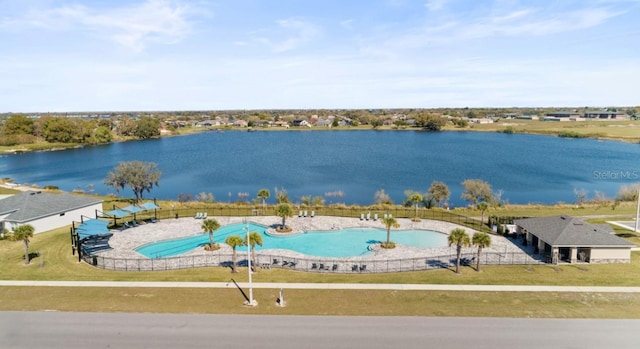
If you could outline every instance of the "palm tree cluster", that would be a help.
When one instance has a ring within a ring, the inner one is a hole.
[[[470,238],[466,231],[461,228],[456,228],[451,231],[448,237],[449,246],[456,245],[456,265],[455,274],[460,274],[460,266],[462,247],[468,247],[472,244],[478,247],[476,259],[476,271],[480,273],[480,260],[482,249],[491,246],[491,239],[488,233],[478,232],[474,233],[472,238]]]

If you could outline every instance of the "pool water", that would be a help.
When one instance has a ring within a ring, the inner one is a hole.
[[[328,231],[308,231],[300,234],[284,237],[265,235],[266,227],[251,223],[248,230],[259,232],[263,237],[263,246],[256,246],[256,250],[273,249],[287,249],[311,256],[324,257],[347,257],[364,256],[371,253],[368,249],[369,245],[377,242],[386,241],[386,230],[374,228],[352,228]],[[183,254],[209,243],[209,234],[202,234],[183,238],[163,241],[147,244],[135,250],[148,258],[163,258]],[[391,241],[399,244],[424,248],[431,248],[447,246],[447,235],[439,232],[424,230],[391,230]],[[233,235],[246,236],[246,225],[240,223],[224,226],[214,232],[214,242],[222,244],[228,236]]]

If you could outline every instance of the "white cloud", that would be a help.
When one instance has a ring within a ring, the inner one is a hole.
[[[253,39],[268,46],[273,52],[278,53],[295,50],[301,46],[310,42],[320,36],[321,32],[320,28],[314,24],[295,19],[290,18],[276,21],[278,28],[276,29],[271,29],[266,31],[270,37],[261,36]]]
[[[430,0],[426,2],[424,6],[430,11],[437,11],[442,9],[448,4],[449,0]]]
[[[5,18],[0,24],[0,28],[6,28],[35,27],[58,31],[72,30],[77,31],[87,31],[135,51],[141,51],[150,43],[172,44],[180,41],[192,30],[188,17],[195,12],[189,5],[167,0],[148,0],[141,4],[101,11],[80,5],[64,6],[46,10],[31,10],[22,17],[16,18]]]

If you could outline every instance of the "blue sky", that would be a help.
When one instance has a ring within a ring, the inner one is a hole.
[[[128,1],[0,0],[0,112],[44,112],[85,111],[355,108],[631,106],[639,105],[640,59],[640,0],[527,1],[523,0],[257,0],[184,1],[156,0]]]

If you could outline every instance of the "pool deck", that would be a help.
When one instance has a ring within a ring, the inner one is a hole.
[[[139,247],[146,244],[159,241],[203,234],[201,227],[202,219],[189,218],[167,219],[153,223],[141,224],[135,227],[122,230],[113,230],[114,235],[110,238],[109,245],[113,248],[96,253],[102,256],[114,258],[147,258],[134,250]],[[327,216],[301,217],[296,216],[286,219],[287,226],[293,229],[292,234],[308,231],[317,231],[361,227],[372,227],[385,229],[383,223],[379,220],[361,220],[357,218],[351,218]],[[420,248],[398,244],[395,249],[374,249],[374,253],[366,256],[343,258],[347,260],[368,260],[418,258],[448,255],[455,254],[455,246],[436,248]],[[398,218],[400,228],[391,230],[391,238],[393,242],[393,230],[404,230],[421,229],[441,232],[447,234],[455,228],[464,228],[470,236],[476,231],[448,222],[429,220],[414,222],[407,218]],[[251,222],[270,227],[274,227],[281,224],[282,218],[275,216],[229,217],[219,217],[209,216],[215,219],[223,226],[236,223],[242,223],[244,218]],[[522,252],[525,248],[504,237],[492,235],[491,247],[483,249],[483,251],[504,253],[515,252]],[[258,254],[265,254],[296,258],[310,257],[300,253],[288,250],[274,249],[258,250]],[[227,244],[220,244],[221,248],[217,251],[207,252],[200,248],[183,255],[199,255],[215,253],[228,254],[233,251]],[[475,253],[478,249],[474,247],[463,248],[463,253]],[[336,257],[325,258],[321,257],[317,259],[341,259]]]

